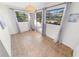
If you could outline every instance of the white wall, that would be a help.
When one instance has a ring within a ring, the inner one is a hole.
[[[9,55],[10,57],[11,55],[11,39],[10,34],[14,34],[17,33],[17,28],[16,30],[14,18],[13,19],[11,14],[12,12],[7,6],[1,5],[0,6],[0,16],[2,19],[2,21],[3,19],[6,24],[6,28],[5,29],[0,31],[0,39],[2,43],[7,51]]]
[[[18,29],[17,23],[17,19],[15,13],[16,12],[12,9],[7,10],[9,11],[9,15],[11,16],[9,16],[11,21],[10,21],[12,25],[12,27],[11,34],[15,34],[19,32]],[[11,28],[11,27],[10,26],[10,28]]]
[[[79,57],[79,42],[74,49],[73,54],[74,57]]]
[[[19,26],[21,32],[24,32],[29,30],[28,22],[18,22]]]
[[[68,22],[69,19],[66,19],[66,22],[64,22],[65,26],[63,30],[64,30],[63,33],[62,37],[63,43],[73,49],[73,52],[76,52],[72,55],[76,56],[79,56],[79,52],[78,54],[79,48],[78,50],[79,46],[78,44],[79,42],[79,18],[77,18],[77,22]],[[78,9],[79,3],[75,3],[77,2],[73,3],[72,2],[70,9],[70,13],[79,13],[79,7]],[[78,55],[76,55],[76,54],[77,54]]]
[[[10,33],[8,32],[8,28],[6,26],[5,29],[1,30],[3,29],[0,29],[0,39],[2,43],[9,55],[10,57],[11,55],[11,42]]]
[[[46,25],[46,35],[52,38],[52,40],[53,38],[56,43],[58,35],[60,28],[60,26],[59,25],[47,24]]]
[[[67,45],[73,49],[74,49],[79,40],[79,19],[78,17],[77,22],[72,23],[74,22],[68,22],[68,18],[66,22],[64,22],[65,26],[63,30],[64,30],[62,37],[63,43]],[[70,9],[70,13],[79,13],[79,8],[78,7],[79,3],[72,3]]]
[[[16,24],[15,22],[15,18],[13,18],[12,12],[7,6],[1,5],[0,6],[0,16],[4,19],[6,24],[7,24],[10,34],[15,34],[17,31],[15,23]]]

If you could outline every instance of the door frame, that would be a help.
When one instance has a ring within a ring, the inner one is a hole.
[[[36,10],[35,12],[35,19],[36,25],[35,23],[36,27],[36,32],[38,32],[38,28],[37,25],[38,27],[37,22],[37,15],[36,15],[38,12],[42,12],[43,15],[43,10],[41,8],[40,10]],[[40,24],[43,26],[42,23],[43,24],[43,20],[44,19],[41,20],[42,24]],[[42,16],[41,14],[42,19],[43,17]],[[42,30],[43,30],[43,29],[42,28]],[[41,30],[41,32],[42,32],[42,31]]]

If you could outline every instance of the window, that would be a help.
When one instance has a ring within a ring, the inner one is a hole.
[[[42,12],[37,12],[36,16],[37,20],[37,22],[41,23],[42,21]]]
[[[16,12],[16,14],[18,22],[27,22],[28,20],[28,15],[23,12]]]
[[[46,23],[49,24],[60,25],[61,24],[61,20],[63,15],[64,8],[59,8],[55,9],[47,10],[46,17]]]

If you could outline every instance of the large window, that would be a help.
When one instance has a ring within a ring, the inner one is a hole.
[[[65,8],[66,4],[63,4],[59,5],[47,8],[46,11],[46,35],[53,39],[57,41],[59,38],[58,39],[60,32],[61,25],[60,27],[61,24],[62,26],[61,22],[63,21],[62,17],[64,16]]]
[[[28,15],[27,15],[23,12],[16,12],[16,14],[18,22],[27,22],[28,20]]]
[[[58,8],[56,9],[48,10],[46,14],[46,23],[49,24],[60,25],[63,14],[64,8]]]

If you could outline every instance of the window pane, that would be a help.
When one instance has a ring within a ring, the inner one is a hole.
[[[42,20],[42,12],[37,12],[36,16],[37,18],[37,22],[40,22],[41,24]]]
[[[46,16],[46,23],[50,24],[59,25],[60,25],[63,14],[64,8],[59,8],[55,9],[52,9],[47,11]]]
[[[16,14],[18,22],[27,22],[28,20],[28,15],[27,15],[23,12],[16,12]]]

